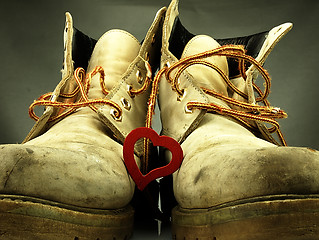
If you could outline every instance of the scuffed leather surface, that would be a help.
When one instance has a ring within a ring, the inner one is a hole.
[[[141,88],[145,80],[147,74],[147,69],[145,61],[147,62],[146,55],[149,55],[149,63],[156,66],[159,62],[159,55],[161,44],[159,37],[162,35],[159,33],[162,29],[162,17],[166,10],[166,8],[162,8],[158,12],[142,44],[135,53],[135,57],[131,59],[130,63],[125,71],[117,80],[116,84],[112,86],[110,93],[105,97],[108,99],[116,103],[122,107],[121,100],[123,98],[130,102],[131,106],[132,106],[130,110],[123,109],[122,121],[117,121],[110,115],[111,107],[107,105],[101,107],[97,110],[102,120],[113,132],[119,141],[123,143],[127,135],[134,129],[145,126],[147,107],[147,103],[151,89],[150,85],[145,92],[132,97],[129,96],[128,91],[128,86],[130,86],[136,90]],[[141,156],[143,152],[143,146],[141,140],[135,146],[135,153],[139,156]],[[138,83],[136,74],[139,70],[143,78],[143,82]],[[119,36],[118,43],[114,42],[120,49],[123,45]],[[122,38],[134,38],[123,35]],[[136,44],[140,44],[134,37]],[[154,76],[156,72],[152,71],[152,75]],[[108,66],[108,69],[112,69],[112,66]],[[114,62],[112,64],[116,65],[118,63]],[[155,42],[153,42],[153,38],[155,38]]]
[[[113,209],[120,208],[127,205],[133,196],[134,184],[127,174],[126,170],[121,158],[121,146],[117,144],[106,144],[106,147],[95,147],[91,145],[77,144],[79,149],[69,149],[53,148],[49,146],[21,145],[13,145],[0,145],[0,153],[2,159],[0,169],[0,193],[5,194],[12,194],[30,196],[76,206],[104,209]]]
[[[207,115],[203,120],[201,125],[186,139],[182,145],[184,153],[184,159],[180,170],[174,174],[174,192],[177,200],[181,207],[186,208],[207,208],[234,201],[256,197],[272,195],[293,194],[300,195],[315,194],[319,193],[319,152],[305,148],[289,147],[278,147],[255,137],[247,130],[230,120],[218,115]]]
[[[287,147],[278,147],[271,143],[256,137],[253,133],[230,118],[221,115],[205,113],[200,122],[192,123],[194,128],[181,143],[184,154],[184,159],[180,168],[173,176],[174,193],[177,201],[181,207],[190,209],[215,207],[221,204],[225,204],[239,200],[245,200],[257,197],[290,194],[298,195],[319,194],[319,155],[318,151],[305,148]],[[256,47],[256,52],[252,51],[257,60],[262,64],[275,45],[291,28],[291,24],[287,23],[274,28],[267,33],[252,35],[247,38],[237,38],[225,40],[219,40],[220,43],[240,43],[250,47]],[[176,94],[164,84],[160,86],[166,91],[160,89],[160,94],[166,97],[160,98],[160,104],[164,106],[165,111],[161,113],[163,127],[172,128],[172,132],[181,132],[179,136],[186,131],[183,124],[178,125],[163,125],[168,122],[178,121],[181,117],[180,113],[183,106],[176,101]],[[203,67],[195,70],[188,69],[180,81],[183,88],[187,73],[194,87],[189,91],[192,92],[205,84],[207,88],[217,91],[224,92],[223,85],[218,86],[219,78],[213,77],[209,85],[208,71],[213,70]],[[191,35],[184,31],[185,36],[179,41],[172,37],[170,32],[165,34],[173,39],[176,44],[188,44],[176,49],[190,48],[192,53],[201,52],[217,47],[209,45],[208,37],[200,46],[191,42],[196,40],[196,36],[189,39]],[[168,18],[176,18],[178,14],[177,5],[179,0],[173,0],[168,10]],[[171,46],[168,50],[163,48],[163,65],[167,59],[174,59],[169,49],[175,49]],[[168,19],[164,21],[172,25],[173,19]],[[192,101],[204,102],[200,97]],[[171,31],[174,27],[168,27],[166,31]],[[198,36],[198,40],[205,39],[205,37]],[[166,160],[170,159],[168,153]],[[245,86],[239,86],[244,90]]]
[[[56,123],[43,134],[27,142],[23,145],[11,145],[3,148],[0,154],[2,161],[1,167],[4,166],[0,172],[6,179],[5,184],[0,192],[4,193],[26,195],[83,207],[110,209],[123,207],[129,203],[133,195],[135,186],[127,172],[122,157],[122,145],[111,139],[112,133],[108,127],[102,122],[97,113],[86,107],[79,110]],[[109,77],[107,87],[112,89],[137,53],[140,44],[130,37],[123,40],[131,54],[120,52],[111,52],[107,57],[107,62],[104,54],[109,53],[107,49],[115,49],[109,41],[116,40],[116,36],[106,33],[95,50],[97,53],[92,60],[93,68],[97,65],[104,67],[106,72],[112,71],[112,78]],[[95,98],[102,97],[98,74],[92,81],[89,96]],[[122,64],[118,61],[117,57],[122,59]]]
[[[48,108],[46,116],[40,118],[41,131],[38,131],[40,124],[36,124],[33,132],[24,144],[13,144],[0,146],[1,163],[0,168],[0,193],[29,196],[82,207],[105,209],[117,209],[126,206],[131,200],[134,193],[135,185],[128,173],[123,162],[122,145],[114,140],[114,134],[112,126],[106,124],[101,117],[102,113],[97,113],[88,107],[83,107],[52,125],[46,123],[47,119],[53,112],[52,108]],[[91,71],[96,66],[102,66],[106,74],[105,79],[106,88],[110,93],[107,98],[123,97],[120,91],[127,91],[127,83],[137,84],[136,74],[135,70],[140,67],[145,78],[146,71],[144,62],[138,55],[145,56],[146,51],[153,51],[151,40],[154,34],[161,26],[161,16],[166,12],[164,7],[159,12],[146,37],[142,47],[135,37],[125,31],[115,30],[105,33],[95,45],[92,39],[73,28],[71,15],[67,13],[67,20],[65,30],[65,36],[64,67],[62,71],[62,80],[54,91],[53,102],[57,99],[61,90],[72,89],[73,74],[74,68],[78,64],[85,66],[86,57],[90,56],[91,60],[87,70]],[[133,128],[137,125],[144,125],[145,121],[146,111],[134,111],[132,117],[123,117],[121,132],[125,128]],[[91,86],[88,94],[89,98],[105,98],[101,91],[98,74],[92,78]],[[132,107],[144,110],[147,103],[148,95],[143,94],[143,105],[136,99],[130,99]],[[84,47],[89,47],[82,53],[75,55],[73,51],[80,51]],[[140,120],[134,119],[134,114],[138,114]],[[136,156],[136,162],[140,165],[140,161]],[[151,57],[154,62],[160,61]],[[136,89],[142,86],[133,85]],[[93,45],[95,47],[93,53],[91,53]]]
[[[181,78],[182,88],[187,88],[187,94],[181,101],[177,101],[177,94],[173,91],[171,86],[166,79],[165,76],[162,76],[159,88],[159,96],[158,100],[161,113],[162,134],[172,137],[181,143],[187,136],[199,123],[206,111],[204,110],[199,110],[195,109],[192,114],[185,114],[185,105],[190,101],[195,100],[202,102],[208,102],[207,98],[203,92],[199,89],[193,81],[192,77],[187,74],[182,74]],[[171,36],[175,20],[178,15],[178,1],[172,1],[167,10],[163,26],[163,33],[161,57],[161,68],[165,67],[167,64],[171,65],[179,60],[169,49],[170,45],[169,40]]]

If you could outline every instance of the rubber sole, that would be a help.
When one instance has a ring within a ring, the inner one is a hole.
[[[214,208],[206,209],[184,209],[180,207],[174,208],[172,212],[172,229],[173,239],[178,240],[267,240],[271,239],[290,240],[315,240],[319,239],[319,196],[303,196],[283,195],[281,196],[272,196],[265,198],[259,198],[251,199]]]
[[[62,240],[105,240],[125,240],[130,238],[133,232],[134,210],[129,206],[125,208],[116,210],[98,210],[75,207],[48,201],[29,197],[6,195],[0,195],[0,239],[13,240],[19,239],[28,240]]]

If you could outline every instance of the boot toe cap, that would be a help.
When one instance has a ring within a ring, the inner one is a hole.
[[[63,203],[83,207],[106,209],[114,209],[122,207],[128,204],[132,197],[134,190],[134,184],[129,176],[121,159],[115,151],[109,151],[109,158],[105,159],[98,154],[89,154],[85,152],[27,145],[10,144],[0,146],[0,155],[1,159],[0,168],[0,193],[29,196]],[[114,162],[114,158],[120,158]]]
[[[196,154],[197,151],[193,151],[194,154],[186,155],[182,166],[178,173],[174,175],[174,191],[177,200],[182,207],[189,208],[205,208],[239,200],[265,196],[293,194],[294,195],[302,195],[319,194],[319,152],[306,148],[284,147],[278,147],[274,146],[261,148],[227,149],[227,151],[221,151],[217,148],[208,148],[200,154]]]

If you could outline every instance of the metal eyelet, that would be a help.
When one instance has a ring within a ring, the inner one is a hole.
[[[186,103],[184,110],[186,114],[190,114],[193,113],[193,110],[192,110],[187,107],[187,105]]]
[[[167,68],[171,66],[170,62],[168,61],[167,60],[164,64],[164,67],[168,67]]]
[[[138,70],[137,69],[136,76],[137,80],[139,84],[143,83],[143,79],[144,80],[142,75],[140,71]]]
[[[110,110],[110,115],[112,116],[114,120],[119,122],[122,121],[122,115],[121,114],[119,115],[117,111],[113,108]],[[117,116],[118,115],[120,116]]]
[[[181,102],[186,95],[186,89],[183,89],[181,90],[183,94],[182,95],[178,95],[177,97],[177,101]]]
[[[56,101],[57,97],[57,95],[56,94],[52,94],[49,100],[50,101]]]
[[[134,96],[136,95],[132,94],[131,90],[134,88],[130,85],[127,85],[127,92],[130,97],[132,98],[136,97]]]
[[[129,111],[131,109],[131,105],[129,101],[126,99],[122,97],[120,100],[120,101],[124,108],[125,109]]]

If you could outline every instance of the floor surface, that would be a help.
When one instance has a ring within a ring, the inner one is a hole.
[[[157,222],[154,221],[152,225],[145,226],[144,227],[142,223],[136,223],[134,229],[133,237],[129,240],[149,240],[153,239],[160,240],[168,240],[172,239],[171,233],[171,229],[169,225],[162,226],[160,234],[158,234],[156,224],[157,226]]]

